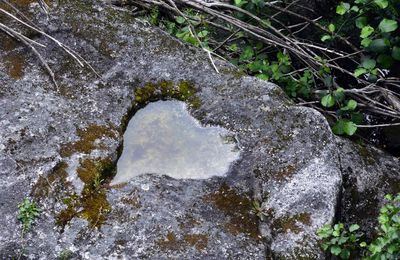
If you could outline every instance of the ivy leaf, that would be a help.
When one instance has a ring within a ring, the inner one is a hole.
[[[344,125],[344,131],[347,135],[351,136],[355,133],[357,129],[357,125],[350,121],[346,121]]]
[[[340,87],[334,91],[333,94],[333,95],[335,99],[336,100],[340,102],[344,100],[345,96],[344,89]]]
[[[338,255],[339,255],[341,251],[342,251],[340,247],[336,245],[335,245],[333,246],[332,246],[330,250],[332,254],[337,256]]]
[[[207,36],[209,33],[207,30],[204,30],[200,32],[196,35],[200,38],[203,38]]]
[[[346,134],[350,136],[354,134],[355,133],[357,129],[357,125],[354,123],[348,120],[341,119],[336,122],[332,129],[335,134],[339,135]]]
[[[357,68],[354,72],[354,76],[356,77],[360,77],[359,76],[364,74],[368,72],[367,71],[365,68]]]
[[[367,57],[363,58],[363,59],[361,63],[361,66],[368,70],[370,70],[374,68],[375,68],[376,64],[376,61],[375,60],[368,57]]]
[[[361,31],[360,37],[364,39],[365,38],[366,38],[371,35],[374,31],[374,28],[368,25],[367,25],[363,27]]]
[[[322,106],[329,108],[334,106],[335,104],[335,98],[330,94],[326,95],[321,99],[321,102]]]
[[[393,58],[391,56],[384,54],[380,54],[377,58],[377,62],[379,63],[381,68],[388,69],[393,65]]]
[[[350,251],[347,249],[343,249],[340,254],[340,258],[345,259],[349,259],[350,255]]]
[[[381,31],[385,33],[386,32],[391,32],[396,30],[398,26],[397,21],[384,18],[380,23],[379,26],[378,26]]]
[[[352,232],[353,232],[359,229],[361,227],[357,224],[353,224],[349,227],[349,231]]]
[[[388,1],[386,0],[374,0],[374,3],[380,7],[381,9],[385,9],[388,5]]]
[[[254,55],[254,51],[251,46],[246,46],[241,55],[240,56],[240,61],[243,61],[251,59]]]
[[[352,6],[350,10],[355,12],[359,12],[359,10],[360,10],[358,6],[354,5],[356,6]]]
[[[326,34],[327,35],[323,35],[321,38],[321,41],[324,42],[331,39],[332,37],[331,36]]]
[[[359,113],[352,112],[351,115],[351,121],[355,123],[356,124],[362,124],[362,123],[364,119],[363,114]]]
[[[330,32],[334,32],[336,28],[334,24],[329,24],[328,28]]]
[[[400,47],[396,46],[394,46],[392,50],[392,55],[393,59],[400,61]]]
[[[257,75],[256,76],[256,77],[262,80],[269,80],[269,76],[265,74],[259,74]]]
[[[343,15],[350,10],[350,4],[345,2],[341,2],[336,8],[336,13],[340,15]]]
[[[361,45],[365,48],[367,47],[371,44],[372,40],[370,38],[366,38],[361,41]]]
[[[363,16],[362,17],[358,17],[355,21],[356,27],[360,29],[361,29],[365,26],[367,25],[367,17]]]
[[[228,49],[234,52],[236,52],[238,49],[238,47],[236,43],[233,44],[229,46],[228,45]]]
[[[381,53],[385,51],[390,43],[387,39],[383,38],[378,38],[380,39],[376,39],[372,40],[368,47],[368,50],[378,53]]]
[[[184,21],[186,21],[184,17],[180,16],[176,16],[175,19],[178,24],[182,24],[186,22]]]
[[[343,107],[339,110],[346,111],[351,111],[355,110],[357,106],[357,102],[355,100],[351,99],[347,102],[346,106]]]

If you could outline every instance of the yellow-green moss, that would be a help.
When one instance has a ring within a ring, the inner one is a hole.
[[[182,81],[176,84],[170,81],[161,81],[157,83],[146,83],[144,86],[136,88],[134,92],[134,99],[132,103],[132,108],[121,120],[121,130],[125,131],[131,117],[140,109],[147,105],[148,103],[163,100],[167,100],[174,99],[179,100],[185,102],[194,108],[199,108],[201,104],[200,99],[196,95],[197,90],[192,84],[187,81]]]
[[[229,218],[224,226],[226,230],[234,235],[241,233],[251,237],[255,239],[259,239],[260,235],[258,227],[258,220],[256,216],[252,212],[253,207],[252,202],[249,198],[243,195],[239,194],[234,190],[230,188],[226,184],[222,184],[219,190],[206,196],[203,200],[214,203],[217,208],[225,213]]]
[[[86,188],[82,191],[81,202],[81,207],[84,207],[79,213],[79,217],[86,219],[89,223],[91,227],[98,227],[102,225],[106,220],[107,214],[111,212],[111,207],[107,200],[106,192],[104,189],[98,190],[94,190]]]
[[[200,106],[200,101],[198,97],[196,97],[196,89],[193,85],[186,81],[180,81],[177,85],[172,82],[168,81],[162,81],[156,84],[150,83],[145,84],[144,87],[138,88],[135,91],[134,107],[142,108],[150,102],[154,101],[170,99],[175,99],[186,102],[192,106],[196,108]]]
[[[109,126],[94,125],[90,125],[84,129],[78,129],[77,132],[79,139],[78,141],[66,144],[61,148],[60,153],[62,157],[69,157],[73,154],[77,152],[88,154],[95,149],[105,149],[105,147],[100,145],[95,144],[95,140],[105,137],[115,138],[116,136],[114,130],[113,132],[113,127]]]
[[[111,159],[102,159],[96,160],[86,159],[80,161],[80,166],[77,170],[78,176],[85,184],[81,194],[79,196],[75,194],[65,199],[63,203],[67,206],[57,215],[57,224],[63,227],[74,217],[80,217],[87,220],[91,227],[100,227],[106,220],[107,214],[111,211],[111,207],[107,200],[106,191],[103,186],[115,174],[115,165]]]
[[[79,197],[75,194],[72,195],[64,199],[63,202],[67,207],[60,212],[56,217],[56,224],[60,226],[63,230],[66,224],[67,224],[78,214],[76,210],[77,207],[79,207]]]
[[[107,158],[105,159],[101,159],[97,160],[87,159],[80,161],[80,166],[77,170],[78,176],[85,184],[93,188],[98,188],[94,186],[97,186],[96,182],[103,182],[106,180],[112,178],[115,173],[115,165],[111,159]]]

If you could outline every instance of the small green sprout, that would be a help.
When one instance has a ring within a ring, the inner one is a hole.
[[[36,204],[35,202],[28,200],[30,199],[25,198],[22,203],[21,202],[18,206],[19,211],[18,214],[18,218],[22,223],[22,235],[29,231],[32,225],[39,216],[40,216],[41,210]]]

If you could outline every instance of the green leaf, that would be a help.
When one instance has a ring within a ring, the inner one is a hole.
[[[376,61],[375,60],[368,57],[364,57],[361,62],[361,66],[368,70],[372,70],[371,69],[375,68],[376,64]]]
[[[394,46],[392,50],[392,55],[393,59],[400,61],[400,47],[396,46]]]
[[[368,25],[367,25],[363,27],[361,31],[360,37],[364,39],[365,38],[366,38],[371,35],[374,31],[374,28]]]
[[[349,259],[350,255],[350,251],[346,249],[343,249],[340,254],[340,258],[345,259]]]
[[[229,47],[228,45],[228,49],[234,52],[236,52],[238,49],[238,47],[236,43],[233,44],[232,43]]]
[[[381,68],[385,69],[389,69],[393,64],[393,58],[391,56],[384,54],[380,54],[377,58],[377,62],[379,63]]]
[[[176,16],[175,19],[178,24],[182,24],[186,22],[185,18],[181,16]]]
[[[384,18],[380,23],[378,27],[383,32],[391,32],[396,30],[398,26],[397,21]]]
[[[357,106],[357,102],[355,100],[351,99],[347,102],[346,106],[343,107],[339,110],[344,111],[351,111],[355,110],[355,109]]]
[[[256,76],[256,77],[262,80],[269,80],[269,76],[265,74],[259,74],[257,75]]]
[[[357,224],[353,224],[349,227],[349,231],[352,232],[357,230],[361,227]]]
[[[388,46],[390,43],[387,39],[383,38],[378,38],[380,39],[376,39],[372,40],[368,47],[368,50],[371,51],[378,53],[380,53],[385,52],[388,47]]]
[[[334,24],[329,24],[328,28],[330,32],[334,32],[336,27],[335,26]]]
[[[384,196],[385,199],[389,201],[392,201],[393,199],[393,195],[389,194],[388,194]]]
[[[340,15],[343,15],[350,10],[350,4],[345,2],[341,2],[336,8],[336,13]]]
[[[354,72],[354,76],[356,77],[360,77],[359,76],[364,74],[368,72],[367,71],[365,68],[357,68]]]
[[[335,134],[339,135],[343,135],[344,133],[344,124],[343,120],[338,120],[332,128],[332,130]]]
[[[207,36],[209,33],[207,30],[204,30],[200,32],[196,35],[200,38],[203,38]]]
[[[331,247],[330,251],[333,255],[337,255],[336,256],[340,254],[342,250],[341,249],[339,246],[335,245]]]
[[[328,40],[332,39],[332,36],[325,34],[327,35],[323,35],[321,38],[321,41],[324,42]]]
[[[234,0],[235,5],[240,7],[242,5],[246,3],[247,3],[247,1],[239,0]]]
[[[360,29],[361,29],[365,26],[367,25],[367,17],[363,16],[362,17],[358,17],[355,21],[356,27]]]
[[[369,46],[371,44],[372,40],[370,38],[366,38],[361,41],[361,46],[363,46],[365,48]]]
[[[380,7],[381,9],[385,9],[388,5],[388,1],[386,0],[374,0],[374,3]]]
[[[343,127],[344,133],[345,133],[350,136],[351,136],[356,132],[357,128],[356,124],[354,124],[354,123],[350,121],[346,121],[344,125],[344,129]]]
[[[367,243],[365,242],[361,242],[360,245],[360,247],[367,247]]]
[[[344,100],[345,96],[344,91],[344,89],[339,87],[339,88],[334,91],[333,94],[333,95],[335,99],[336,100],[340,102]]]
[[[356,6],[352,6],[350,10],[355,12],[359,12],[360,11],[359,7],[355,5]]]
[[[350,136],[354,134],[356,132],[357,128],[357,126],[352,122],[348,120],[341,119],[336,122],[332,129],[334,133],[339,135],[346,134]]]
[[[322,106],[329,108],[334,106],[335,104],[335,98],[330,94],[329,94],[322,97],[321,102]]]
[[[240,59],[238,60],[243,61],[248,60],[252,58],[254,56],[254,52],[251,46],[246,46],[243,51],[241,55],[240,54]]]

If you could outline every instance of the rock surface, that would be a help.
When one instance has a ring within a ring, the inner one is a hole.
[[[85,57],[101,76],[101,80],[87,69],[80,68],[65,52],[43,37],[35,36],[35,40],[49,46],[42,54],[54,71],[59,85],[58,91],[32,54],[21,45],[10,40],[8,46],[2,45],[1,61],[12,54],[17,58],[7,63],[0,63],[0,210],[0,258],[16,258],[22,253],[32,259],[53,259],[67,256],[76,259],[100,259],[104,258],[153,259],[323,259],[315,232],[323,224],[333,222],[340,209],[343,161],[351,169],[354,162],[365,160],[356,154],[347,161],[339,153],[339,142],[352,151],[352,145],[333,136],[324,118],[314,110],[302,107],[293,106],[277,86],[251,77],[244,76],[229,64],[215,60],[221,74],[216,73],[206,55],[200,50],[188,46],[132,17],[128,13],[96,1],[78,1],[72,0],[53,5],[49,16],[42,13],[38,6],[32,5],[30,16],[47,32]],[[191,114],[205,124],[222,126],[235,133],[242,158],[232,165],[227,176],[201,180],[178,180],[163,176],[141,175],[124,185],[110,188],[107,184],[115,173],[113,168],[121,151],[122,137],[129,117],[149,101],[178,98],[191,105]],[[40,218],[25,238],[21,240],[21,226],[17,219],[17,206],[27,195],[35,200],[43,210]],[[258,201],[265,216],[261,222],[253,206],[253,201]],[[350,212],[354,203],[345,196],[345,213]],[[375,180],[376,165],[364,168]],[[399,168],[397,159],[390,159],[387,167]]]

